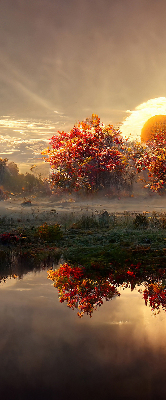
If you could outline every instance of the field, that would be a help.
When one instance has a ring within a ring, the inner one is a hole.
[[[69,262],[73,265],[83,265],[88,269],[95,264],[106,270],[112,265],[117,268],[139,263],[146,268],[155,268],[164,267],[166,258],[166,210],[164,199],[156,195],[145,198],[128,198],[105,200],[93,198],[89,198],[79,201],[71,197],[56,200],[55,195],[48,199],[31,198],[29,202],[25,199],[18,197],[1,202],[0,209],[0,226],[1,242],[0,246],[1,256],[1,269],[16,257],[20,260],[24,260],[24,264],[36,261],[36,266],[45,263],[52,265],[60,259]],[[12,262],[13,268],[16,263]]]

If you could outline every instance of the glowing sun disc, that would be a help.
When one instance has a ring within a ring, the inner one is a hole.
[[[156,133],[159,137],[161,135],[165,137],[166,137],[166,115],[155,115],[146,121],[141,131],[141,141],[144,142],[153,139],[153,138]]]
[[[146,102],[143,103],[136,107],[134,111],[126,111],[130,113],[130,114],[124,121],[122,124],[120,129],[124,137],[130,137],[132,141],[133,140],[137,140],[140,141],[141,139],[141,131],[146,121],[153,117],[157,115],[166,115],[166,97],[160,97],[158,98],[151,99]]]

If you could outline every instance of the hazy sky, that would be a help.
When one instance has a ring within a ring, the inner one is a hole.
[[[69,115],[75,120],[83,118],[93,112],[97,112],[104,117],[116,120],[116,114],[121,116],[120,110],[132,109],[139,104],[152,98],[165,95],[166,91],[166,26],[165,22],[166,0],[38,0],[0,0],[0,44],[1,48],[0,73],[1,88],[0,105],[2,113],[16,113],[21,117],[22,115],[38,117],[44,117],[56,110]]]
[[[59,130],[65,121],[66,126],[72,126],[76,122],[90,116],[92,112],[97,113],[105,123],[122,121],[127,115],[125,110],[132,110],[141,103],[157,97],[166,96],[166,26],[165,22],[166,14],[166,0],[160,0],[0,0],[0,116],[6,115],[21,119],[50,120]]]

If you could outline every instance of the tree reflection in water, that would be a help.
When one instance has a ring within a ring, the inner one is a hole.
[[[54,286],[58,289],[60,303],[67,302],[68,307],[78,310],[77,315],[81,318],[85,313],[91,317],[94,310],[95,310],[102,305],[104,299],[107,301],[119,295],[118,287],[130,287],[132,291],[136,285],[143,286],[137,290],[143,294],[143,298],[146,306],[149,305],[154,313],[159,313],[162,307],[166,312],[166,273],[165,269],[159,269],[156,271],[151,272],[142,269],[140,264],[130,266],[130,268],[123,268],[116,270],[111,266],[109,272],[106,273],[99,265],[92,266],[89,272],[84,267],[80,266],[75,267],[71,266],[67,263],[61,265],[57,270],[48,270],[48,279],[50,279],[54,282]]]
[[[86,273],[82,267],[77,267],[73,268],[66,263],[59,267],[56,271],[50,270],[48,273],[48,279],[53,280],[55,288],[58,288],[60,302],[67,301],[67,306],[73,309],[79,309],[77,314],[80,318],[86,313],[91,317],[93,311],[103,304],[103,299],[109,300],[116,296],[120,296],[120,295],[116,287],[111,281],[110,276],[106,278],[99,275],[97,276],[88,277]]]
[[[149,304],[151,307],[152,311],[158,312],[159,314],[161,306],[166,312],[166,284],[163,282],[156,282],[152,283],[153,282],[146,284],[146,287],[144,291],[143,292],[143,297],[145,301],[145,305]]]
[[[108,269],[100,263],[91,264],[89,269],[79,266],[73,266],[65,263],[55,270],[51,269],[48,272],[48,278],[54,282],[54,286],[58,289],[60,302],[66,302],[68,307],[77,310],[78,317],[82,317],[85,313],[91,317],[94,310],[95,310],[103,304],[104,299],[107,301],[115,297],[120,296],[119,287],[124,288],[129,287],[132,291],[136,286],[138,291],[142,294],[146,306],[150,306],[153,313],[158,314],[162,308],[166,312],[166,269],[162,268],[148,267],[147,268],[139,263],[135,265],[131,264],[130,267],[126,265],[122,268],[114,266],[111,263]],[[52,267],[52,261],[48,260],[41,262],[34,269],[34,263],[26,260],[17,258],[10,262],[0,273],[0,283],[12,278],[22,279],[25,274],[32,271],[38,271]]]

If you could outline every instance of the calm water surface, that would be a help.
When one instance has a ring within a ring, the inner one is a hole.
[[[113,399],[166,399],[166,315],[164,311],[155,316],[149,307],[146,307],[141,295],[137,290],[121,289],[121,296],[104,303],[98,310],[94,312],[92,319],[85,315],[79,320],[77,312],[68,308],[65,303],[59,303],[57,290],[53,286],[51,281],[47,279],[47,270],[27,273],[21,280],[11,278],[0,284],[0,374],[1,398],[13,400],[40,399]]]

